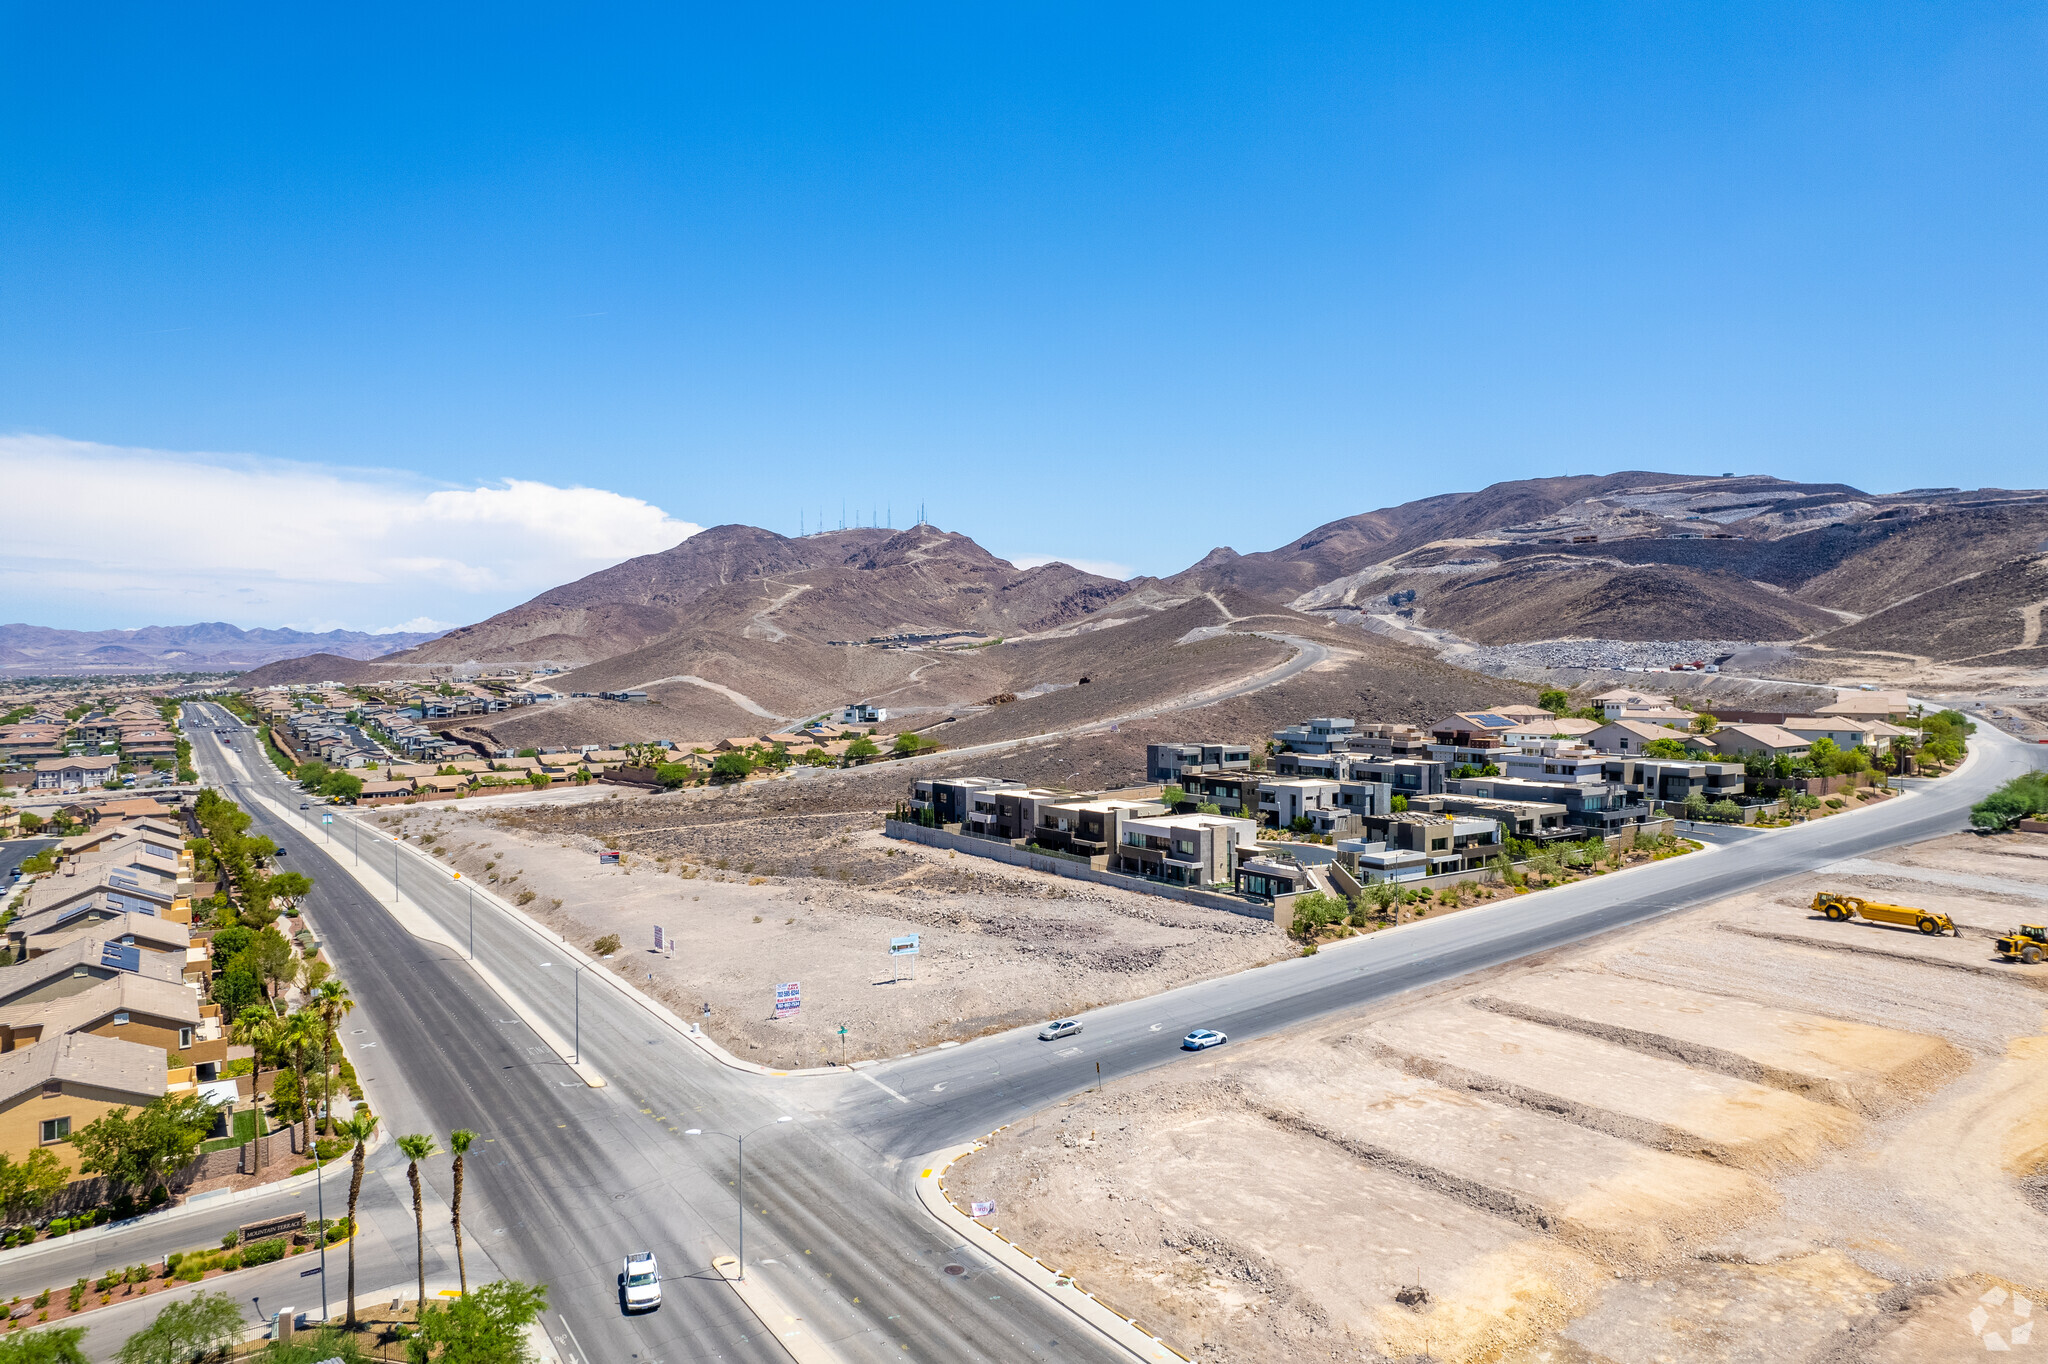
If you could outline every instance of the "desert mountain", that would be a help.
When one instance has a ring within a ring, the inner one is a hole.
[[[158,626],[129,630],[75,631],[18,624],[0,625],[0,670],[17,673],[199,672],[249,669],[277,660],[321,652],[347,659],[369,659],[399,652],[434,638],[430,632],[377,634],[340,630],[314,634],[284,628],[244,630],[223,622],[178,626]]]
[[[669,550],[637,558],[556,589],[471,627],[454,631],[405,656],[403,662],[445,665],[472,661],[589,664],[644,649],[680,632],[769,641],[791,637],[817,644],[882,635],[1000,634],[1041,629],[1078,618],[1126,593],[1126,584],[1058,564],[1020,571],[966,537],[923,524],[906,530],[861,528],[792,539],[753,527],[730,525],[703,531]]]

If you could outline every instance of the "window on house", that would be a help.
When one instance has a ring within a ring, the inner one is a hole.
[[[193,1043],[193,1029],[189,1027],[184,1027],[179,1030],[179,1049],[189,1049]]]
[[[41,1141],[45,1144],[60,1142],[68,1139],[71,1131],[71,1120],[69,1116],[41,1120]]]
[[[125,1010],[117,1010],[113,1017],[113,1023],[117,1026],[126,1025],[129,1021],[129,1013]]]

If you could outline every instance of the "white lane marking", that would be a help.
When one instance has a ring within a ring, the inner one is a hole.
[[[1153,1032],[1157,1032],[1161,1030],[1163,1025],[1154,1023],[1156,1024],[1151,1025],[1149,1031]]]
[[[1063,1057],[1069,1057],[1081,1054],[1082,1050],[1079,1046],[1074,1046],[1055,1052],[1056,1056]]]
[[[584,1364],[588,1364],[589,1357],[582,1349],[573,1332],[565,1316],[558,1314],[558,1318],[562,1323],[576,1352]]]
[[[932,1092],[943,1092],[947,1086],[943,1083],[939,1083],[932,1086]]]
[[[859,1077],[892,1096],[898,1101],[906,1104],[910,1102],[907,1097],[873,1077],[866,1069],[853,1071]]]

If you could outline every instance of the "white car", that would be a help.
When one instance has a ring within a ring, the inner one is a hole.
[[[625,1310],[630,1313],[659,1308],[661,1301],[660,1278],[656,1258],[652,1250],[630,1253],[625,1257],[620,1280]]]
[[[1186,1035],[1181,1045],[1183,1050],[1198,1051],[1221,1045],[1227,1042],[1227,1035],[1218,1031],[1209,1029],[1197,1029]]]
[[[1082,1029],[1081,1020],[1068,1018],[1053,1021],[1040,1030],[1038,1036],[1039,1040],[1059,1040],[1079,1033]]]

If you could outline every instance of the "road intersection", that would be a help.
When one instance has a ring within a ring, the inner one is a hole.
[[[519,1001],[513,1010],[464,959],[471,899],[463,884],[365,825],[361,858],[393,858],[406,912],[436,926],[430,939],[413,935],[372,892],[390,880],[349,875],[355,835],[323,834],[317,810],[296,815],[297,792],[246,744],[223,750],[208,725],[228,717],[211,705],[190,729],[198,762],[317,883],[306,912],[357,999],[350,1051],[389,1132],[475,1128],[486,1135],[465,1190],[472,1267],[551,1284],[550,1332],[564,1361],[783,1360],[787,1344],[825,1347],[840,1360],[1106,1360],[1125,1356],[1086,1324],[985,1260],[922,1209],[913,1189],[925,1155],[972,1139],[1091,1085],[1176,1061],[1178,1039],[1193,1026],[1216,1026],[1240,1041],[1892,845],[1957,830],[1981,795],[2045,755],[1982,726],[1967,768],[1872,808],[1392,931],[1089,1014],[1080,1048],[1044,1046],[1030,1028],[828,1075],[775,1076],[720,1063],[623,990],[582,988],[581,1051],[605,1085],[589,1086],[526,1019],[557,1039],[576,1030],[568,955],[523,917],[478,897],[475,906],[477,963]],[[707,1266],[736,1245],[737,1171],[730,1144],[687,1135],[688,1129],[746,1132],[787,1114],[796,1120],[748,1144],[746,1193],[748,1274],[782,1304],[763,1325]],[[165,1247],[199,1243],[203,1223],[260,1214],[193,1209],[175,1232],[152,1217],[108,1239],[98,1264],[135,1262]],[[660,1312],[628,1318],[619,1311],[614,1281],[621,1254],[652,1245],[672,1274]],[[0,1294],[41,1289],[58,1268],[33,1257],[0,1261]],[[453,1271],[447,1247],[430,1250],[429,1277]],[[427,1181],[446,1196],[446,1161],[428,1166]],[[397,1282],[382,1259],[368,1283]],[[387,1146],[372,1164],[403,1167]],[[306,1207],[309,1190],[275,1200]]]

